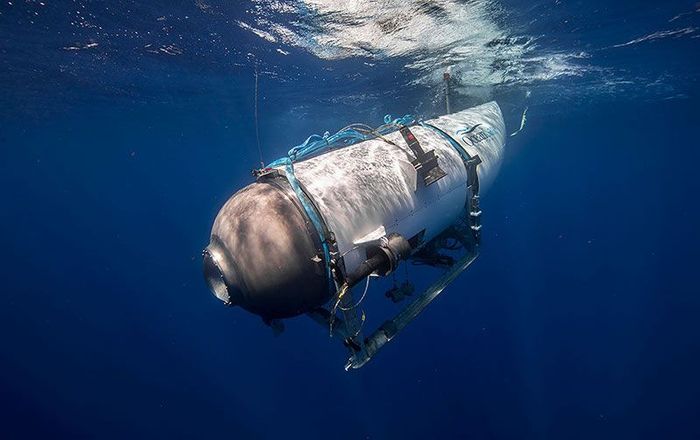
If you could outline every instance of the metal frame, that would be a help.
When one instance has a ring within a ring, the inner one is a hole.
[[[479,201],[479,183],[477,167],[482,161],[478,155],[471,156],[450,136],[440,129],[430,124],[422,124],[442,135],[460,154],[467,171],[467,200],[465,206],[465,218],[469,228],[467,233],[458,233],[458,238],[464,245],[465,255],[457,261],[430,286],[395,316],[382,324],[367,338],[363,337],[362,326],[365,316],[360,316],[354,302],[352,291],[347,291],[340,299],[342,319],[335,315],[335,311],[320,308],[308,313],[311,318],[331,331],[331,336],[338,336],[351,353],[344,370],[359,369],[372,359],[386,344],[392,340],[432,302],[440,295],[449,284],[475,261],[479,254],[479,247],[481,235],[481,212]],[[411,147],[406,133],[402,130],[402,134]]]
[[[412,321],[433,301],[439,296],[450,283],[473,263],[479,255],[478,244],[475,244],[467,253],[420,295],[391,319],[385,322],[374,331],[370,336],[365,339],[362,333],[359,313],[356,308],[343,312],[343,318],[335,317],[326,309],[320,308],[308,313],[310,317],[323,326],[329,328],[333,317],[332,335],[341,339],[350,352],[350,356],[345,366],[345,370],[359,369],[372,359],[378,352]],[[354,302],[350,291],[342,298],[346,304],[350,305]]]

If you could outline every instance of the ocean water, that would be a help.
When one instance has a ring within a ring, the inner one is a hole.
[[[1,1],[0,6],[0,244],[0,434],[1,438],[468,439],[700,439],[700,302],[697,273],[700,260],[699,151],[700,4],[694,1],[598,0],[272,1]],[[379,126],[384,115],[413,113],[428,118],[444,113],[443,72],[451,71],[451,102],[456,110],[495,99],[502,106],[509,134],[525,127],[508,141],[500,175],[482,199],[484,231],[481,257],[365,368],[345,373],[346,350],[322,328],[304,317],[287,321],[285,333],[276,338],[257,316],[224,306],[209,293],[201,275],[201,254],[217,211],[233,192],[253,181],[249,171],[259,165],[254,113],[256,71],[260,148],[264,161],[275,159],[313,133],[331,132],[355,121]]]

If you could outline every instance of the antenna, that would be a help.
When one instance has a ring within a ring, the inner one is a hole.
[[[451,112],[450,99],[450,83],[451,75],[450,73],[451,69],[449,66],[444,73],[443,78],[445,86],[445,98],[446,110],[446,114],[450,114]]]
[[[254,95],[255,93],[254,102],[254,113],[255,125],[256,139],[260,162],[262,168],[266,167],[265,166],[261,147],[259,130],[258,113],[258,100],[259,80],[258,63],[256,59],[254,72],[255,78],[255,82]]]

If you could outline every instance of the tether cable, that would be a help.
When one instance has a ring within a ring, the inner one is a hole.
[[[261,168],[265,168],[265,164],[263,158],[260,140],[259,128],[258,115],[258,102],[259,80],[258,65],[256,61],[255,66],[255,83],[254,92],[255,96],[254,107],[254,113],[255,125],[256,139],[259,156]]]

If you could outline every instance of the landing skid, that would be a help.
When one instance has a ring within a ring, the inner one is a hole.
[[[356,309],[343,313],[343,319],[333,316],[328,310],[320,308],[308,313],[311,318],[326,328],[332,328],[332,335],[341,339],[351,353],[344,370],[359,369],[372,359],[386,343],[392,340],[397,334],[420,314],[432,301],[436,299],[451,282],[474,262],[478,256],[478,246],[473,246],[467,254],[459,260],[436,281],[414,300],[400,311],[394,318],[387,321],[378,328],[367,338],[363,337],[360,319]],[[352,305],[352,296],[349,291],[344,299]]]

